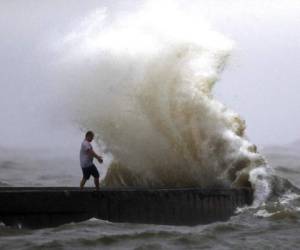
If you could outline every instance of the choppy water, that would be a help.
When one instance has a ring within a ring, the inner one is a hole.
[[[283,219],[254,217],[252,213],[245,213],[232,218],[229,222],[216,223],[204,226],[184,227],[128,224],[116,224],[102,221],[92,220],[86,222],[61,226],[57,228],[37,230],[36,231],[11,229],[1,227],[1,249],[299,249],[300,241],[298,237],[300,230],[299,226],[297,222],[298,218],[291,218],[287,217]]]
[[[181,226],[150,225],[106,222],[95,219],[79,223],[72,223],[53,228],[48,228],[36,230],[13,228],[0,224],[0,249],[109,249],[300,249],[300,192],[292,191],[287,184],[281,194],[273,195],[268,201],[256,208],[241,208],[228,222],[218,222],[207,225],[200,225],[191,227]],[[0,156],[0,185],[18,186],[22,185],[29,186],[33,185],[42,186],[72,186],[77,185],[81,175],[77,160],[70,158],[50,158],[45,154],[37,154],[36,150],[32,151],[28,150],[24,151],[7,149],[2,148]],[[297,151],[274,147],[265,149],[265,153],[270,163],[275,168],[275,174],[289,179],[295,185],[300,185],[300,157]]]

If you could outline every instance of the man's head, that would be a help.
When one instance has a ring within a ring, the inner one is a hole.
[[[90,142],[92,141],[94,137],[94,133],[92,131],[88,131],[85,136],[85,139]]]

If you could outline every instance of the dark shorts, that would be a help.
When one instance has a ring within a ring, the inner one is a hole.
[[[99,173],[95,165],[94,164],[88,167],[82,168],[83,176],[87,181],[89,179],[91,175],[95,178],[99,178]]]

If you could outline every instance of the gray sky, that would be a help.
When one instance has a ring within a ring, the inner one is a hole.
[[[298,68],[300,64],[300,1],[295,0],[279,1],[275,0],[271,1],[262,0],[250,1],[216,1],[181,1],[182,10],[191,15],[201,15],[210,22],[214,29],[218,31],[235,42],[235,47],[229,62],[216,87],[215,93],[218,99],[240,114],[246,120],[248,127],[247,132],[252,142],[262,145],[267,144],[285,144],[300,138],[300,120],[299,116],[300,106],[300,72]],[[32,145],[42,142],[60,143],[60,137],[67,134],[69,139],[65,146],[71,145],[79,140],[79,136],[75,129],[64,118],[64,114],[57,105],[47,105],[56,98],[56,94],[49,84],[44,84],[51,78],[47,62],[55,59],[49,48],[53,44],[61,39],[71,30],[87,15],[99,7],[108,6],[109,13],[112,17],[132,12],[140,6],[143,1],[101,1],[91,0],[87,1],[47,0],[42,1],[2,0],[0,6],[0,111],[1,118],[0,129],[0,145]],[[16,136],[10,135],[13,130]],[[34,131],[34,138],[30,135]]]

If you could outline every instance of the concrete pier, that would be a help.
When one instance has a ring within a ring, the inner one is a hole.
[[[114,222],[142,223],[155,224],[180,225],[193,225],[210,223],[216,221],[223,221],[228,219],[233,215],[236,208],[242,206],[251,204],[253,200],[253,194],[252,190],[247,188],[241,189],[201,189],[193,188],[171,189],[147,189],[143,188],[139,189],[129,188],[111,189],[107,188],[96,191],[93,189],[86,189],[81,192],[78,188],[56,187],[42,187],[38,188],[24,187],[0,187],[0,221],[7,225],[19,226],[31,228],[37,228],[57,226],[65,223],[82,221],[93,217]]]

